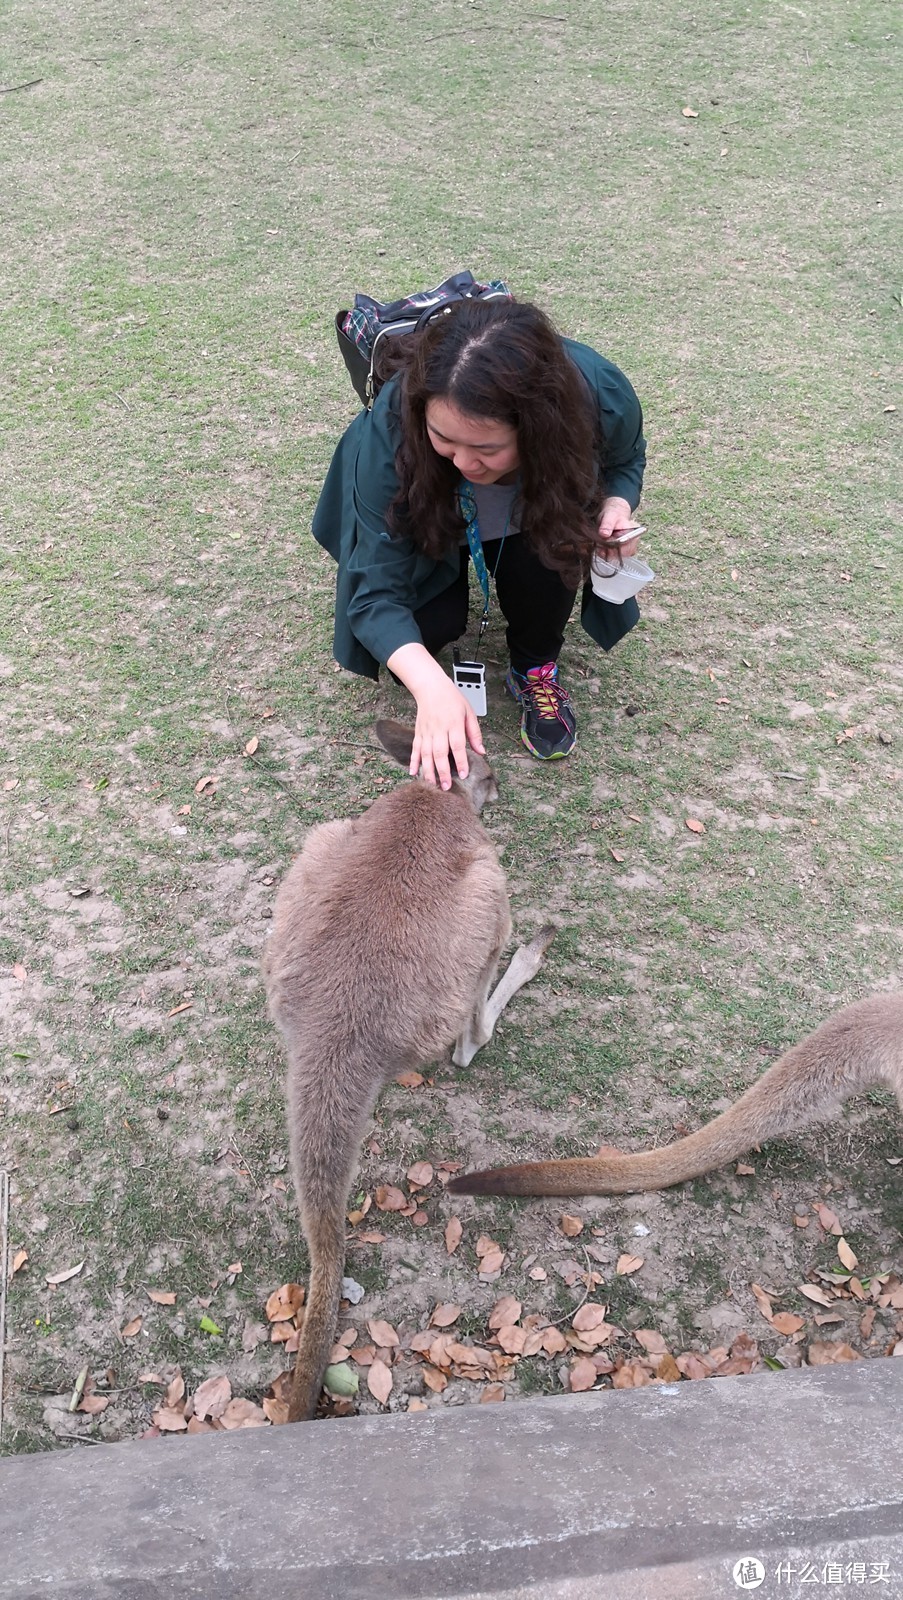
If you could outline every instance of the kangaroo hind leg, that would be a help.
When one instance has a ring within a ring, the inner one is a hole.
[[[538,974],[546,950],[554,937],[555,930],[552,925],[545,925],[529,944],[518,946],[505,973],[491,994],[490,990],[495,976],[497,957],[488,965],[481,982],[474,1010],[465,1029],[457,1041],[452,1062],[457,1066],[467,1066],[480,1048],[490,1041],[500,1015],[516,992]]]

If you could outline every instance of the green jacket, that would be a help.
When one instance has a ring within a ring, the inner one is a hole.
[[[459,573],[459,549],[438,561],[420,553],[409,539],[389,536],[384,516],[398,489],[395,458],[400,439],[399,382],[393,378],[381,389],[371,411],[362,411],[339,440],[314,515],[312,529],[315,538],[338,562],[335,614],[334,657],[344,669],[375,679],[380,667],[400,646],[422,641],[413,613],[447,587]],[[606,450],[606,494],[622,496],[635,508],[640,498],[645,460],[641,407],[632,386],[618,368],[585,345],[564,338],[564,348],[584,376],[597,400]],[[597,597],[587,583],[583,592],[581,623],[588,634],[607,651],[634,626],[640,615],[635,599],[618,606]]]

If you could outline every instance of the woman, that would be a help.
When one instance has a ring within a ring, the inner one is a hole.
[[[347,430],[336,451],[313,519],[313,534],[338,562],[334,656],[344,668],[375,679],[382,663],[410,690],[418,706],[410,771],[447,789],[451,781],[449,753],[461,774],[467,773],[466,743],[484,753],[477,715],[435,658],[437,651],[466,632],[468,614],[468,563],[472,554],[480,579],[491,574],[506,623],[510,665],[505,686],[522,707],[522,740],[540,760],[567,756],[576,741],[576,721],[569,696],[558,679],[557,660],[578,588],[583,587],[582,624],[601,647],[609,650],[639,619],[635,599],[616,606],[596,597],[586,579],[596,549],[634,554],[637,539],[617,540],[633,525],[646,461],[640,404],[624,374],[590,348],[559,336],[541,310],[526,303],[464,300],[439,313],[419,335],[400,340],[402,367]]]

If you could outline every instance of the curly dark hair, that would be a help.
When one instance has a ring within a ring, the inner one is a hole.
[[[400,488],[387,513],[390,531],[410,537],[417,547],[437,560],[459,543],[465,527],[455,491],[461,479],[451,460],[439,455],[429,442],[426,425],[426,402],[441,398],[466,415],[502,423],[517,430],[521,482],[517,504],[522,534],[540,559],[574,585],[587,576],[595,545],[604,492],[603,469],[604,444],[590,390],[546,314],[530,303],[463,300],[435,317],[416,338],[398,342],[406,346],[399,373],[402,443],[395,456]]]

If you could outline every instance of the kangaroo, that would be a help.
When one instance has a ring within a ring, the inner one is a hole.
[[[289,1402],[289,1421],[312,1419],[335,1332],[345,1255],[345,1211],[359,1146],[379,1091],[393,1076],[435,1060],[452,1044],[454,1064],[467,1065],[491,1036],[498,1017],[513,994],[536,974],[555,929],[546,927],[517,952],[491,996],[499,956],[512,931],[505,878],[492,844],[477,817],[484,803],[497,799],[497,783],[486,760],[469,750],[467,779],[455,775],[448,792],[416,779],[377,799],[359,819],[327,822],[312,829],[277,895],[263,969],[271,1015],[284,1037],[288,1058],[287,1105],[294,1184],[310,1258],[309,1291]],[[410,762],[414,730],[381,720],[375,730],[386,751],[405,768]]]
[[[570,1196],[624,1193],[664,1188],[704,1174],[746,1153],[755,1143],[835,1117],[846,1098],[877,1083],[893,1089],[903,1111],[903,993],[870,997],[843,1009],[779,1058],[731,1107],[695,1133],[660,1149],[630,1155],[604,1145],[595,1157],[524,1164],[462,1174],[451,1182],[448,1189],[460,1193],[535,1196]]]

